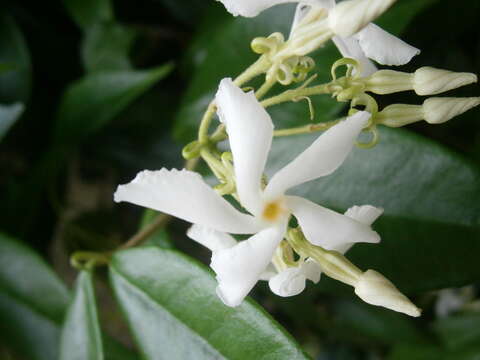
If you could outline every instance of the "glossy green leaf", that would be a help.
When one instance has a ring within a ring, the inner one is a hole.
[[[135,37],[135,31],[121,25],[111,22],[94,23],[86,30],[82,48],[82,57],[85,68],[90,73],[104,71],[129,70],[131,66],[129,58],[129,52],[133,41]]]
[[[137,98],[170,72],[172,66],[168,64],[150,70],[118,71],[95,73],[87,76],[70,86],[66,91],[59,108],[55,132],[56,143],[71,145],[79,142],[87,136],[103,127]]]
[[[324,206],[343,211],[354,205],[368,204],[385,208],[385,213],[375,224],[374,228],[382,235],[382,244],[358,244],[346,255],[364,269],[371,268],[379,270],[392,280],[404,291],[412,292],[466,284],[478,278],[480,273],[475,254],[480,250],[479,236],[480,232],[480,205],[478,201],[480,193],[480,170],[471,162],[435,143],[405,130],[381,128],[379,144],[371,150],[354,149],[342,166],[331,175],[292,189],[290,193],[305,197]],[[317,138],[317,134],[275,139],[270,155],[267,173],[271,176],[275,171],[285,165]]]
[[[104,360],[102,341],[95,300],[95,293],[93,285],[93,275],[91,271],[82,271],[79,275],[76,282],[73,298],[68,310],[62,332],[60,351],[60,360]]]
[[[274,32],[281,32],[287,37],[296,5],[285,4],[271,8],[254,18],[234,17],[227,13],[222,5],[216,4],[211,10],[187,54],[188,63],[192,70],[190,83],[177,116],[175,131],[176,137],[184,142],[191,141],[194,136],[200,120],[200,115],[213,98],[220,80],[225,77],[235,77],[255,61],[257,55],[250,50],[250,43],[255,37],[268,35]],[[378,24],[387,24],[387,29],[395,34],[401,33],[416,14],[437,0],[404,0],[394,5],[385,15],[378,20]],[[309,123],[309,115],[307,103],[302,102],[297,104],[292,103],[269,109],[277,128],[287,127]],[[330,69],[333,63],[342,56],[330,41],[326,46],[310,55],[316,60],[316,66],[312,73],[319,75],[314,83],[322,83],[330,80]],[[330,120],[343,108],[342,104],[337,103],[326,96],[311,97],[315,108],[315,122]]]
[[[12,18],[3,12],[0,16],[0,61],[5,71],[0,72],[0,103],[4,103],[21,102],[26,103],[29,97],[31,88],[31,65],[29,52],[22,34],[20,30]]]
[[[250,300],[245,301],[242,305],[236,308],[225,307],[215,293],[216,282],[211,273],[198,263],[175,251],[153,247],[143,247],[120,252],[115,255],[111,263],[111,280],[117,298],[129,323],[137,343],[144,357],[149,360],[172,359],[239,359],[253,359],[260,360],[271,359],[282,360],[307,359],[303,352],[274,320]]]
[[[64,311],[69,300],[69,295],[67,289],[39,256],[25,246],[2,234],[0,238],[0,333],[7,344],[29,359],[38,360],[49,360],[57,358],[59,330],[58,324],[62,321]]]
[[[6,134],[13,125],[18,118],[20,117],[24,110],[24,105],[20,103],[18,103],[11,105],[0,105],[0,142]]]
[[[87,30],[89,27],[102,22],[113,21],[113,14],[111,2],[110,0],[63,0],[64,5],[72,18],[77,24],[79,26]]]
[[[147,245],[154,245],[163,248],[170,249],[174,248],[172,240],[168,234],[166,228],[161,228],[156,230],[153,234],[148,237],[144,244]],[[146,209],[143,214],[142,221],[141,219],[140,229],[144,229],[146,227],[156,219],[160,214],[160,213],[151,209]]]

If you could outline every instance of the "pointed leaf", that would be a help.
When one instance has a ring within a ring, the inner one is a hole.
[[[24,105],[20,103],[16,103],[12,105],[0,105],[0,142],[6,134],[13,125],[18,118],[20,117],[24,110]]]
[[[8,103],[20,101],[26,103],[29,97],[31,89],[31,65],[29,52],[22,34],[20,30],[12,18],[3,12],[0,16],[0,61],[5,71],[0,72],[0,103]]]
[[[251,301],[247,301],[237,308],[229,308],[221,302],[215,293],[216,281],[209,271],[203,266],[176,251],[163,249],[156,247],[143,247],[120,252],[115,255],[111,264],[111,279],[116,295],[144,357],[149,360],[172,359],[253,359],[260,360],[273,359],[280,360],[307,359],[303,352],[275,321]]]
[[[62,100],[58,113],[55,134],[57,144],[68,144],[77,143],[89,135],[103,127],[137,98],[171,71],[172,66],[168,64],[151,70],[119,71],[96,73],[87,76],[69,87]]]
[[[111,2],[110,0],[63,0],[64,5],[77,25],[85,29],[87,29],[93,25],[101,22],[113,20],[113,12]]]
[[[62,332],[60,350],[60,360],[104,360],[102,341],[95,300],[95,293],[93,285],[93,275],[91,271],[82,271],[78,276],[72,301],[67,312],[65,321]]]

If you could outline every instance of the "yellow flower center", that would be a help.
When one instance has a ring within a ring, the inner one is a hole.
[[[284,208],[281,205],[279,201],[273,201],[275,202],[270,202],[265,205],[262,216],[266,220],[272,222],[276,221],[282,214],[284,212]]]

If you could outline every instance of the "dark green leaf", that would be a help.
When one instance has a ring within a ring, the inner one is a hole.
[[[62,320],[64,310],[69,300],[69,295],[65,287],[40,257],[28,248],[4,235],[0,235],[0,332],[8,344],[20,353],[33,360],[49,360],[56,359],[58,344],[59,329],[58,325]]]
[[[104,359],[102,342],[100,328],[98,321],[93,283],[93,275],[91,271],[82,271],[77,278],[73,299],[67,312],[65,322],[62,331],[60,350],[60,360],[100,360]]]
[[[108,22],[113,20],[113,13],[110,0],[63,0],[65,6],[70,15],[77,24],[79,26],[87,30],[91,26],[103,22]]]
[[[174,248],[172,240],[164,227],[157,230],[149,237],[145,243],[145,245],[154,245],[163,248],[170,249]],[[156,219],[161,214],[158,212],[150,209],[144,210],[143,216],[141,222],[140,229],[144,229],[146,227]]]
[[[156,247],[143,247],[116,253],[111,264],[111,280],[118,300],[126,316],[138,344],[146,359],[242,359],[277,359],[308,359],[299,347],[270,316],[249,300],[236,308],[225,307],[215,293],[216,281],[209,271],[196,262],[177,252]]]
[[[178,115],[175,130],[176,137],[185,142],[192,140],[199,123],[200,115],[213,98],[219,82],[223,77],[235,77],[255,61],[257,55],[250,50],[250,43],[255,37],[268,35],[274,32],[281,32],[287,37],[295,9],[295,5],[286,5],[276,6],[262,13],[254,18],[235,18],[226,12],[222,5],[212,6],[211,11],[187,55],[187,59],[195,59],[188,63],[192,69],[191,80]],[[405,0],[395,5],[379,20],[379,24],[388,24],[388,30],[395,34],[401,33],[416,14],[437,0]],[[308,106],[303,103],[283,105],[269,110],[278,128],[307,124],[309,120]],[[329,82],[331,65],[341,56],[330,41],[324,48],[317,51],[312,55],[316,62],[316,68],[311,72],[318,75],[315,83]],[[344,106],[326,97],[311,97],[315,108],[315,122],[331,120]]]
[[[415,345],[407,344],[409,345],[399,344],[394,348],[392,352],[388,358],[388,360],[446,360],[444,349],[438,346],[432,345]]]
[[[104,22],[92,24],[86,31],[82,49],[82,56],[84,65],[88,73],[103,71],[130,70],[131,66],[129,58],[129,53],[131,46],[136,34],[134,30],[125,27],[115,23]]]
[[[4,137],[11,127],[24,111],[24,105],[20,103],[18,103],[11,105],[0,105],[0,141]]]
[[[463,314],[452,316],[437,320],[433,326],[434,331],[437,333],[448,349],[460,349],[465,348],[470,345],[480,344],[480,314],[472,313]]]
[[[362,268],[373,268],[379,270],[396,283],[402,290],[411,292],[466,284],[479,278],[480,272],[475,255],[479,250],[480,205],[477,200],[480,195],[480,170],[470,162],[431,141],[401,129],[380,128],[380,144],[370,150],[356,149],[350,154],[347,160],[334,174],[300,186],[291,192],[328,207],[343,211],[353,205],[369,204],[385,208],[385,213],[373,226],[382,236],[382,244],[358,244],[346,255]],[[317,138],[317,134],[275,139],[270,155],[267,173],[271,175],[282,166],[286,164]],[[455,246],[452,245],[452,239],[456,239]]]
[[[0,73],[0,103],[8,103],[20,101],[26,103],[29,97],[31,88],[31,71],[30,56],[23,36],[12,18],[4,13],[0,15],[0,63],[7,67],[6,71]]]
[[[66,144],[70,146],[79,142],[87,136],[103,127],[137,98],[170,72],[172,66],[168,64],[151,70],[119,71],[96,73],[88,76],[70,86],[63,97],[58,113],[55,131],[55,137],[57,144]]]
[[[415,326],[412,319],[402,314],[378,307],[373,307],[356,299],[353,301],[339,300],[334,303],[335,326],[345,333],[346,337],[354,337],[358,336],[381,343],[393,345],[399,342],[404,343],[420,343],[425,342],[426,338]]]

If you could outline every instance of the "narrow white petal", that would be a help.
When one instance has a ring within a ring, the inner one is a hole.
[[[235,246],[231,248],[213,252],[210,266],[216,272],[218,282],[217,293],[224,303],[229,306],[234,307],[239,305],[254,286],[271,261],[274,251],[284,236],[286,224],[279,224],[279,225],[265,229],[246,240],[239,243]]]
[[[211,251],[215,251],[230,248],[236,245],[237,241],[230,235],[224,232],[221,232],[198,224],[194,224],[188,229],[187,234],[188,237],[206,247]]]
[[[358,40],[352,37],[346,37],[334,36],[332,40],[340,52],[344,57],[352,58],[358,61],[362,68],[362,74],[360,74],[363,78],[371,75],[377,71],[376,66],[365,55],[363,51],[358,42]]]
[[[306,237],[312,244],[320,246],[328,250],[333,250],[338,251],[343,245],[357,242],[378,243],[380,239],[379,235],[374,231],[369,226],[352,219],[349,217],[335,212],[302,198],[293,196],[287,196],[287,204],[298,221]]]
[[[402,40],[394,36],[372,23],[371,23],[353,36],[358,39],[360,47],[368,58],[372,59],[381,64],[388,65],[402,65],[408,63],[412,58],[420,53],[420,50],[408,44]]]
[[[269,286],[272,292],[279,296],[285,297],[298,295],[300,293],[305,289],[306,283],[306,278],[304,273],[300,267],[289,267],[276,275],[269,280]]]
[[[239,15],[245,17],[255,17],[261,12],[269,8],[278,4],[286,3],[291,2],[298,2],[294,0],[218,0],[224,5],[228,12],[235,16]]]
[[[367,112],[358,112],[326,131],[309,147],[295,159],[275,174],[267,186],[265,190],[266,197],[273,198],[280,196],[288,189],[297,185],[329,174],[336,170],[343,162],[351,150],[359,133],[366,124],[371,115]]]
[[[383,214],[383,208],[377,208],[373,206],[369,205],[357,206],[356,205],[346,210],[345,215],[364,224],[371,226],[377,218]]]
[[[261,197],[261,179],[264,169],[268,153],[270,149],[273,133],[273,123],[265,109],[260,105],[253,92],[245,93],[229,79],[222,79],[216,97],[219,117],[226,127],[233,156],[237,191],[242,205],[253,214],[258,215],[263,207]]]
[[[369,226],[372,225],[375,220],[383,213],[383,209],[374,207],[370,205],[365,205],[361,206],[354,206],[350,208],[345,212],[345,216],[347,216],[359,222]],[[336,249],[339,253],[344,254],[354,245],[353,241],[352,243],[346,243],[337,247]]]
[[[164,168],[158,171],[150,171],[146,170],[139,173],[133,181],[127,184],[118,186],[117,190],[114,195],[114,200],[118,202],[125,201],[169,214],[187,221],[221,231],[232,233],[250,234],[258,231],[260,227],[256,219],[237,210],[205,183],[199,174],[185,170],[180,171],[175,169],[169,170]]]

